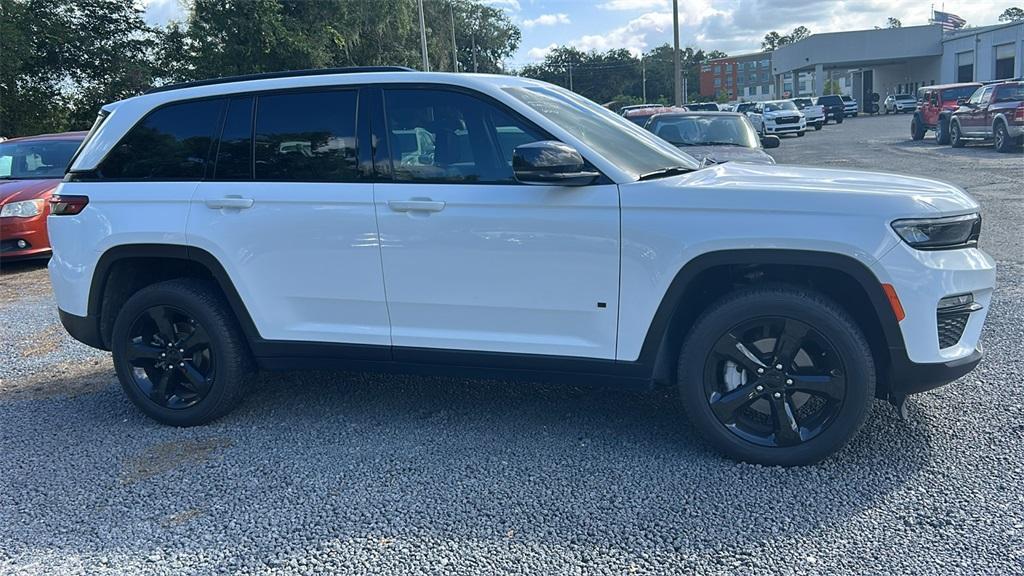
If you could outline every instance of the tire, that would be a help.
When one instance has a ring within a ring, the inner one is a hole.
[[[834,301],[815,291],[782,285],[741,288],[714,303],[698,318],[684,340],[678,364],[678,381],[684,409],[698,434],[723,453],[736,460],[766,465],[794,466],[816,463],[840,450],[861,429],[873,403],[875,387],[875,363],[862,331],[850,315]],[[807,329],[794,354],[781,353],[783,370],[776,370],[773,348],[782,333],[797,335]],[[802,392],[803,386],[817,386],[817,393]],[[723,411],[732,418],[728,427],[723,421]],[[761,376],[754,371],[754,366],[763,366]],[[759,323],[779,328],[760,328]]]
[[[803,137],[805,135],[805,131],[800,131],[797,133],[797,137]]]
[[[1004,153],[1009,153],[1013,151],[1014,145],[1013,139],[1009,135],[1006,125],[1003,121],[999,120],[994,125],[993,129],[994,139],[994,147],[997,152]]]
[[[961,131],[961,128],[959,122],[953,121],[949,123],[949,138],[948,136],[949,144],[954,148],[962,148],[965,144]]]
[[[947,118],[939,118],[936,128],[936,143],[942,145],[946,145],[950,143],[950,120]]]
[[[823,126],[823,124],[822,122],[818,122],[814,124],[814,128],[817,132],[818,131],[822,130]]]
[[[193,426],[208,423],[226,414],[239,404],[246,390],[254,366],[246,341],[228,304],[217,288],[206,282],[194,279],[175,279],[147,286],[134,294],[123,306],[115,319],[112,335],[112,352],[115,369],[124,391],[136,406],[151,418],[161,423],[176,426]]]
[[[836,123],[838,124],[842,124],[844,119],[844,118],[843,114],[840,114],[836,116]]]
[[[926,131],[920,118],[917,114],[912,118],[911,125],[911,135],[913,140],[918,141],[923,139]]]

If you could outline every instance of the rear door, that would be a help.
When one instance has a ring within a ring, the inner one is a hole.
[[[519,184],[512,175],[511,160],[515,146],[551,137],[502,104],[478,94],[435,86],[393,86],[382,91],[382,113],[374,124],[379,143],[375,160],[389,180],[375,184],[376,208],[382,244],[381,251],[395,360],[415,361],[435,357],[439,349],[615,359],[619,277],[619,206],[617,186],[611,183],[575,187]]]
[[[238,96],[230,100],[217,148],[215,169],[195,192],[188,224],[188,242],[211,253],[224,267],[242,298],[262,338],[283,341],[307,341],[381,346],[361,349],[371,357],[387,357],[390,341],[371,183],[361,177],[358,168],[357,116],[358,90],[342,89],[292,91]]]

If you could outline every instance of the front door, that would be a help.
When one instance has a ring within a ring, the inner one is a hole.
[[[423,348],[615,359],[619,277],[619,207],[617,186],[611,183],[576,187],[522,185],[514,180],[510,163],[514,146],[551,137],[504,106],[483,96],[435,87],[395,87],[383,90],[383,113],[374,129],[379,141],[375,161],[386,163],[391,179],[374,185],[386,293],[396,360],[422,358]]]
[[[358,348],[372,357],[387,357],[390,339],[373,202],[373,184],[358,177],[356,128],[357,90],[346,89],[299,92],[294,91],[232,98],[226,113],[222,136],[217,148],[214,173],[199,185],[192,203],[187,232],[189,243],[209,251],[220,261],[244,301],[262,339],[364,345]]]

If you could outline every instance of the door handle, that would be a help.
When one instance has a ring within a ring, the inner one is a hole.
[[[394,201],[396,200],[388,201],[388,207],[392,210],[398,212],[439,212],[443,210],[446,204],[444,201],[433,201],[428,199],[418,200]]]
[[[254,200],[250,198],[245,198],[235,195],[229,195],[224,197],[207,199],[205,203],[208,208],[215,209],[245,209],[250,208],[254,205]]]

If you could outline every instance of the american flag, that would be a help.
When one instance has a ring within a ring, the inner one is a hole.
[[[935,11],[933,9],[932,23],[940,23],[945,31],[952,31],[962,28],[966,24],[966,20],[959,16],[954,14],[941,11]]]

